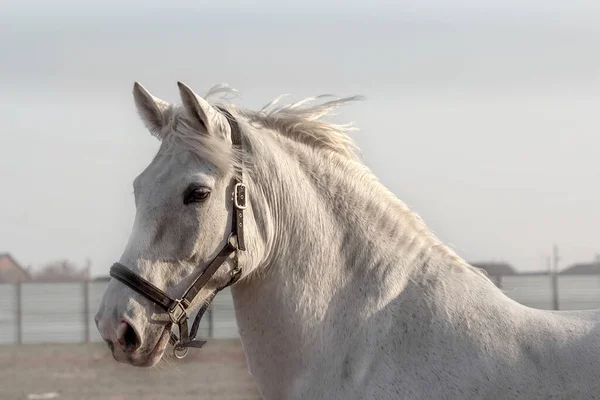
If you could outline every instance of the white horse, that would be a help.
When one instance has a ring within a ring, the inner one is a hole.
[[[119,262],[175,300],[204,270],[226,244],[236,209],[230,184],[236,167],[241,170],[248,195],[244,230],[246,251],[236,251],[242,273],[232,288],[237,323],[249,368],[264,399],[600,399],[600,328],[598,311],[546,311],[529,308],[509,299],[480,270],[469,265],[435,237],[417,215],[385,188],[359,159],[344,127],[321,122],[320,118],[352,97],[309,106],[302,102],[284,107],[269,106],[257,113],[225,104],[218,108],[179,83],[182,105],[172,105],[154,97],[136,82],[133,92],[138,112],[147,129],[163,142],[154,160],[134,181],[136,212],[132,233]],[[99,331],[112,349],[116,360],[138,366],[154,366],[164,354],[172,324],[161,307],[120,281],[111,279],[96,316]],[[230,283],[230,272],[237,267],[230,256],[203,286],[190,308],[199,309],[216,289]],[[243,152],[232,146],[232,121],[233,116],[241,137]]]

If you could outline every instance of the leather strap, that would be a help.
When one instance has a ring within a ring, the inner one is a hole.
[[[232,220],[233,224],[233,231],[236,235],[238,249],[243,251],[246,250],[245,244],[243,211],[246,207],[247,203],[247,194],[246,187],[243,182],[243,173],[244,165],[243,158],[239,160],[239,166],[235,166],[234,171],[234,190],[232,198],[234,205],[233,210],[234,212]],[[239,126],[236,120],[229,111],[222,107],[218,106],[216,108],[226,117],[229,122],[231,130],[231,138],[233,147],[241,149],[243,148],[242,138]]]
[[[110,270],[110,276],[120,281],[139,293],[147,297],[166,311],[168,311],[174,300],[171,298],[164,292],[150,282],[140,277],[125,266],[119,263],[114,263]]]
[[[191,303],[195,298],[203,287],[207,284],[210,279],[217,271],[220,267],[236,250],[231,241],[231,235],[225,246],[217,256],[206,269],[188,288],[182,297],[182,300]]]

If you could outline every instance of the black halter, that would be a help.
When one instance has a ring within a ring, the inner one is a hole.
[[[150,282],[139,276],[120,263],[114,263],[110,270],[110,276],[125,284],[155,303],[167,312],[172,323],[179,327],[179,338],[172,332],[169,341],[174,347],[174,355],[179,358],[184,358],[190,347],[200,348],[207,342],[195,339],[200,322],[203,315],[218,292],[236,282],[241,275],[242,269],[239,264],[238,251],[245,251],[243,211],[247,204],[247,194],[246,187],[243,182],[242,168],[237,168],[232,179],[233,191],[231,198],[233,205],[232,229],[225,246],[212,261],[201,275],[193,282],[179,299],[172,298]],[[190,334],[188,331],[188,311],[193,301],[201,290],[227,259],[233,255],[234,268],[230,273],[230,280],[223,286],[216,289],[210,293],[194,320]],[[219,107],[220,111],[228,118],[231,129],[232,143],[234,147],[242,148],[241,134],[237,122],[227,110]]]

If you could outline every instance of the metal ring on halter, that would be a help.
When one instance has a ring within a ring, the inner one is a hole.
[[[176,358],[181,359],[182,359],[187,355],[189,351],[189,347],[180,347],[179,344],[176,344],[173,349],[173,354]]]

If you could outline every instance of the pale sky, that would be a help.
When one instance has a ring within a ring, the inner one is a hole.
[[[360,129],[355,135],[365,161],[385,185],[416,210],[435,233],[468,261],[507,261],[521,271],[540,269],[555,242],[562,252],[561,268],[575,262],[591,261],[600,248],[600,8],[597,1],[487,1],[381,0],[375,1],[307,0],[293,4],[273,0],[255,1],[119,1],[85,2],[65,1],[0,1],[0,119],[4,125],[0,138],[0,251],[10,251],[21,264],[39,267],[45,262],[66,258],[81,265],[90,257],[94,275],[105,275],[123,251],[135,213],[131,184],[156,152],[159,143],[145,131],[136,114],[130,90],[135,79],[164,100],[179,101],[176,81],[181,79],[201,94],[212,85],[226,81],[242,93],[236,103],[257,109],[281,93],[290,93],[293,99],[324,93],[343,95],[363,94],[367,100],[340,110],[336,122],[354,121]]]

